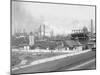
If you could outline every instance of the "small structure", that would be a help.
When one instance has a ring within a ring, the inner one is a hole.
[[[66,40],[64,43],[65,48],[69,48],[69,50],[79,50],[77,51],[82,50],[82,44],[80,42],[72,40]]]
[[[20,50],[29,50],[30,48],[28,44],[19,44],[19,46],[18,46]]]

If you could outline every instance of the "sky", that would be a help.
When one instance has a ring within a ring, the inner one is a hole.
[[[16,32],[15,31],[15,30],[20,31],[22,31],[24,28],[26,32],[32,32],[30,31],[34,32],[37,31],[38,27],[41,25],[45,24],[46,26],[46,32],[48,32],[53,31],[55,35],[60,34],[68,34],[72,32],[72,29],[82,29],[85,25],[90,31],[90,20],[93,19],[93,25],[95,28],[95,7],[90,6],[86,6],[70,5],[54,4],[41,3],[25,2],[12,1],[12,33]]]

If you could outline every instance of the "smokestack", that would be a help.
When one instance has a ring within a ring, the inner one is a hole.
[[[93,19],[91,19],[91,36],[93,33]]]
[[[41,36],[41,26],[40,24],[39,33],[40,38]]]
[[[53,37],[53,29],[51,32],[51,37]]]
[[[45,37],[45,25],[43,25],[43,31]]]

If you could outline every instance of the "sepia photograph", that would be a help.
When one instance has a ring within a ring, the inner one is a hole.
[[[59,3],[48,2],[44,2],[21,0],[11,0],[11,41],[10,39],[11,45],[11,67],[11,74],[31,74],[38,73],[57,72],[64,72],[73,71],[92,70],[96,70],[96,6],[94,5],[75,4]]]

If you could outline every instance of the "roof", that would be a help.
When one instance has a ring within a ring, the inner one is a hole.
[[[20,47],[29,46],[29,44],[25,44],[27,43],[23,44],[19,44],[18,46]]]
[[[92,45],[96,43],[91,41],[86,44],[92,44]]]
[[[81,45],[81,43],[77,41],[71,40],[66,40],[65,43],[65,45],[70,47],[79,46]]]

